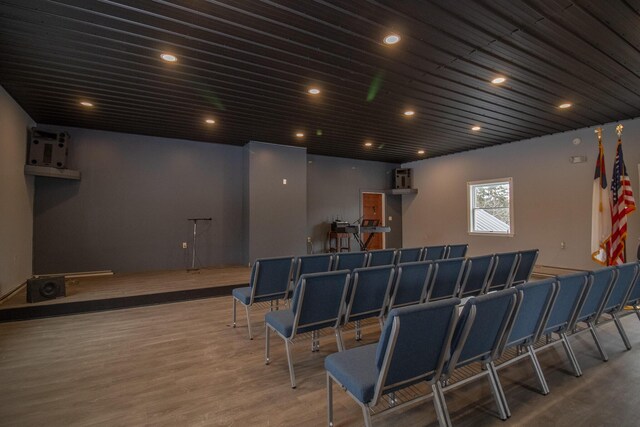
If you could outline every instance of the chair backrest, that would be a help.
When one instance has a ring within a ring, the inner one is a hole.
[[[437,260],[444,259],[446,255],[446,245],[440,245],[438,246],[427,246],[423,248],[422,260],[428,260],[432,261]]]
[[[453,245],[448,245],[446,251],[446,258],[461,258],[465,257],[468,249],[468,244],[457,244]]]
[[[423,381],[433,382],[439,379],[445,359],[448,355],[451,340],[457,317],[457,306],[461,301],[456,298],[442,301],[395,309],[390,312],[383,329],[376,353],[376,366],[379,373],[374,396],[372,401],[374,405],[380,396],[387,391],[407,386]]]
[[[488,291],[501,290],[510,287],[519,262],[520,256],[518,252],[510,252],[504,253],[495,254],[495,267],[492,276],[489,281]]]
[[[306,274],[332,271],[334,256],[333,254],[315,254],[311,255],[299,256],[296,261],[296,265],[294,279],[294,283],[297,283],[301,275]]]
[[[611,266],[602,268],[596,271],[590,272],[591,282],[590,286],[578,315],[574,321],[574,326],[576,322],[595,320],[603,308],[608,298],[614,282],[616,274],[616,266]]]
[[[349,301],[345,318],[345,323],[357,320],[384,315],[384,312],[388,303],[392,283],[395,272],[395,266],[378,266],[374,267],[360,268],[353,271],[352,287],[350,293]]]
[[[632,286],[628,295],[626,304],[624,305],[634,305],[632,306],[638,305],[639,302],[640,304],[640,273],[636,278],[635,282]]]
[[[294,263],[294,257],[276,257],[274,258],[265,258],[257,259],[252,268],[250,284],[251,288],[251,302],[267,301],[282,298],[286,296],[288,291]]]
[[[342,270],[344,269],[353,271],[354,269],[359,268],[365,267],[366,265],[368,254],[367,252],[342,252],[335,255],[334,268],[336,270]]]
[[[450,359],[447,363],[445,376],[449,377],[455,368],[477,361],[490,362],[498,357],[505,334],[508,334],[508,328],[512,323],[511,319],[517,307],[517,290],[512,288],[469,299],[465,304],[460,315],[452,341]]]
[[[582,306],[586,294],[590,286],[590,279],[588,271],[556,277],[558,289],[556,298],[547,320],[543,329],[542,334],[549,334],[553,332],[562,333],[570,329],[573,323],[574,318]]]
[[[416,262],[421,261],[423,248],[419,247],[417,248],[402,248],[397,251],[396,262],[398,264],[410,262]]]
[[[614,313],[624,308],[624,304],[636,280],[638,273],[638,264],[635,262],[616,266],[616,278],[606,303],[600,313]]]
[[[514,318],[507,340],[505,344],[505,348],[509,348],[517,345],[526,345],[531,344],[537,341],[542,331],[557,295],[558,286],[555,278],[521,284],[515,287],[518,293],[519,302],[518,306],[518,310]]]
[[[392,294],[388,309],[425,302],[426,297],[427,288],[431,275],[433,263],[426,261],[399,264],[396,268],[396,272]]]
[[[462,258],[456,258],[454,259],[449,259],[433,261],[433,271],[431,280],[427,290],[427,301],[433,301],[448,298],[455,297],[459,290],[466,259]]]
[[[539,253],[539,249],[531,249],[533,250],[521,251],[519,252],[520,256],[520,260],[518,264],[517,268],[515,272],[512,285],[514,286],[523,283],[527,282],[530,278],[537,259]]]
[[[292,302],[292,309],[294,316],[293,336],[298,333],[329,327],[337,327],[344,313],[344,305],[350,273],[347,269],[338,271],[306,274],[301,276],[293,295]]]
[[[476,296],[485,293],[489,278],[490,278],[495,265],[494,260],[494,255],[484,255],[469,258],[466,260],[464,273],[459,294],[460,298],[471,296]]]
[[[375,250],[369,251],[367,266],[372,266],[395,265],[396,249],[382,249],[380,250]]]

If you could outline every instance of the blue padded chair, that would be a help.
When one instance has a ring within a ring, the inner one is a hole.
[[[633,288],[637,280],[638,272],[638,264],[635,262],[616,266],[617,277],[606,303],[599,314],[598,318],[604,314],[611,316],[615,324],[627,350],[630,350],[632,347],[621,322],[618,314],[624,309],[625,303],[628,299],[629,294]]]
[[[583,321],[587,326],[592,336],[603,361],[608,361],[608,356],[601,344],[595,325],[597,322],[599,315],[602,311],[614,286],[617,273],[616,267],[612,266],[599,269],[590,273],[590,278],[591,284],[588,292],[584,298],[584,302],[578,315],[574,321],[574,330],[576,324]]]
[[[416,248],[402,248],[397,251],[396,264],[421,261],[423,248],[420,247]]]
[[[494,255],[485,255],[468,258],[466,261],[465,268],[459,294],[460,299],[471,296],[477,296],[486,293],[486,288],[493,271],[495,265],[494,260]]]
[[[456,322],[459,299],[450,299],[436,302],[395,309],[390,312],[379,342],[329,355],[325,360],[325,367],[327,375],[328,425],[333,426],[333,382],[338,383],[362,408],[365,426],[370,427],[372,423],[371,410],[386,394],[395,401],[403,389],[425,381],[431,386],[436,413],[441,424],[444,425],[442,406],[443,397],[439,380],[445,359],[448,355],[451,339]],[[428,396],[420,396],[415,399],[391,406],[390,410],[396,410],[421,400]]]
[[[539,249],[532,249],[534,250],[521,251],[519,252],[520,256],[520,260],[516,269],[513,280],[511,285],[515,286],[529,281],[539,253]]]
[[[446,257],[446,245],[439,245],[437,246],[427,246],[423,248],[422,259],[424,261],[433,261],[443,259]]]
[[[516,347],[524,347],[527,352],[498,365],[498,369],[507,366],[520,360],[525,357],[530,358],[543,395],[549,394],[549,389],[538,360],[533,346],[539,339],[557,295],[558,287],[555,278],[543,280],[519,285],[515,287],[518,294],[518,311],[515,316],[504,346],[504,350]]]
[[[448,245],[446,251],[446,258],[464,258],[466,255],[468,248],[468,244],[457,244],[453,245]]]
[[[422,303],[426,300],[427,287],[431,276],[432,268],[432,263],[428,261],[422,261],[420,262],[415,262],[399,264],[396,268],[396,272],[394,284],[388,310],[404,306]]]
[[[626,305],[632,307],[640,321],[640,273],[636,278],[635,284],[632,287],[627,298]]]
[[[454,297],[458,295],[462,278],[464,268],[466,261],[464,258],[456,258],[434,261],[433,264],[433,271],[431,280],[427,290],[427,301],[434,301]]]
[[[395,265],[396,249],[383,249],[381,250],[375,250],[369,251],[368,259],[367,264],[368,267],[378,266]]]
[[[577,377],[581,376],[582,372],[574,352],[567,337],[567,332],[571,330],[574,319],[584,303],[584,297],[587,293],[591,284],[591,280],[588,272],[581,272],[557,277],[557,284],[558,288],[556,298],[541,334],[549,336],[553,333],[559,334],[560,340],[548,342],[547,344],[536,349],[535,351],[539,352],[562,341],[564,349]]]
[[[478,361],[485,369],[471,378],[477,378],[484,375],[488,376],[501,420],[505,420],[511,415],[493,362],[499,357],[504,337],[508,335],[513,315],[517,312],[517,290],[513,288],[469,299],[465,304],[460,315],[452,340],[450,357],[444,367],[442,380],[446,383],[456,369]],[[467,379],[445,386],[444,391],[468,383]],[[447,421],[446,425],[451,425],[446,404],[443,397],[442,402],[442,411],[445,415]]]
[[[368,252],[343,252],[335,255],[334,270],[348,270],[352,271],[357,268],[361,268],[365,267],[367,262],[368,256]]]
[[[267,301],[271,302],[286,298],[288,295],[294,262],[294,257],[277,257],[275,258],[267,258],[257,259],[252,268],[249,287],[237,288],[232,290],[233,304],[233,327],[236,328],[236,302],[240,302],[245,307],[248,326],[249,339],[253,339],[250,320],[250,308],[254,303]]]
[[[353,274],[352,283],[347,297],[348,303],[344,320],[342,326],[352,322],[356,322],[356,341],[361,339],[360,321],[365,319],[377,317],[381,325],[382,325],[385,312],[390,298],[391,288],[395,273],[395,266],[391,265],[354,269]]]
[[[301,333],[318,331],[325,328],[334,328],[338,349],[342,350],[342,341],[339,326],[344,310],[344,303],[351,273],[347,270],[340,271],[308,274],[301,276],[294,292],[291,309],[270,312],[265,315],[266,340],[265,345],[265,364],[270,364],[270,329],[284,339],[292,389],[296,386],[291,350],[294,338]]]
[[[505,289],[511,287],[512,282],[519,263],[520,255],[518,252],[509,252],[507,253],[503,253],[495,254],[495,265],[492,277],[490,278],[487,292]]]
[[[298,283],[299,279],[301,275],[322,272],[327,272],[333,270],[334,255],[330,253],[326,254],[317,254],[301,256],[297,257],[295,267],[294,280],[294,284]]]

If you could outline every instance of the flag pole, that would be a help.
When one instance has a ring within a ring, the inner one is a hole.
[[[618,138],[618,143],[621,143],[621,137],[624,126],[622,124],[618,123],[616,127],[616,131]],[[625,262],[627,259],[627,249],[626,240],[623,249],[623,255]]]

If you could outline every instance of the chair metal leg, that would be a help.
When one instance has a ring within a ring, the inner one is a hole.
[[[574,370],[576,378],[582,376],[582,372],[574,352],[569,342],[567,335],[563,331],[560,335],[564,349]]]
[[[488,374],[493,395],[497,405],[498,409],[499,415],[502,420],[506,420],[511,415],[507,405],[506,404],[506,398],[502,390],[493,362],[487,364]]]
[[[236,328],[236,300],[235,298],[231,298],[233,299],[233,309],[232,311],[233,315],[233,319],[232,326],[234,328]]]
[[[296,386],[294,370],[293,366],[291,350],[290,345],[291,344],[289,340],[285,339],[285,347],[287,355],[288,364],[289,368],[291,384],[292,388],[296,389]]]
[[[587,323],[589,327],[589,329],[594,340],[597,348],[604,362],[608,361],[608,356],[606,352],[602,346],[597,332],[595,326],[593,322],[589,321]]]
[[[328,372],[327,371],[326,377],[327,375],[327,407],[328,423],[329,427],[333,427],[333,404],[332,381],[330,376]]]
[[[436,381],[431,385],[433,394],[433,401],[435,408],[438,421],[440,427],[451,427],[452,425],[448,411],[448,410],[440,382],[441,381]]]
[[[361,405],[363,411],[363,415],[364,419],[365,427],[372,427],[372,422],[368,407],[365,405]]]
[[[632,347],[627,335],[623,327],[619,317],[617,313],[614,313],[612,316],[615,324],[627,350],[631,350]]]
[[[637,306],[633,306],[635,312],[639,320],[640,320],[640,308]]]
[[[270,360],[270,329],[268,324],[266,324],[265,327],[265,364],[269,366]]]
[[[339,353],[340,352],[345,350],[344,343],[342,335],[341,328],[339,327],[335,330],[337,344],[338,348]]]
[[[381,331],[381,333],[384,329],[384,319],[383,317],[379,317],[379,324]]]
[[[251,327],[250,318],[249,305],[245,306],[248,328],[249,339],[252,340],[253,340],[252,332]]]
[[[529,345],[526,347],[528,352],[536,374],[539,383],[541,388],[541,393],[546,396],[549,392],[549,388],[540,365],[538,360],[534,349],[532,345]]]

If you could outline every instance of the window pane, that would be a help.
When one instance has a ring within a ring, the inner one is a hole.
[[[470,232],[489,233],[508,234],[512,234],[511,223],[510,196],[511,186],[511,181],[496,181],[476,184],[469,183],[470,199]]]

